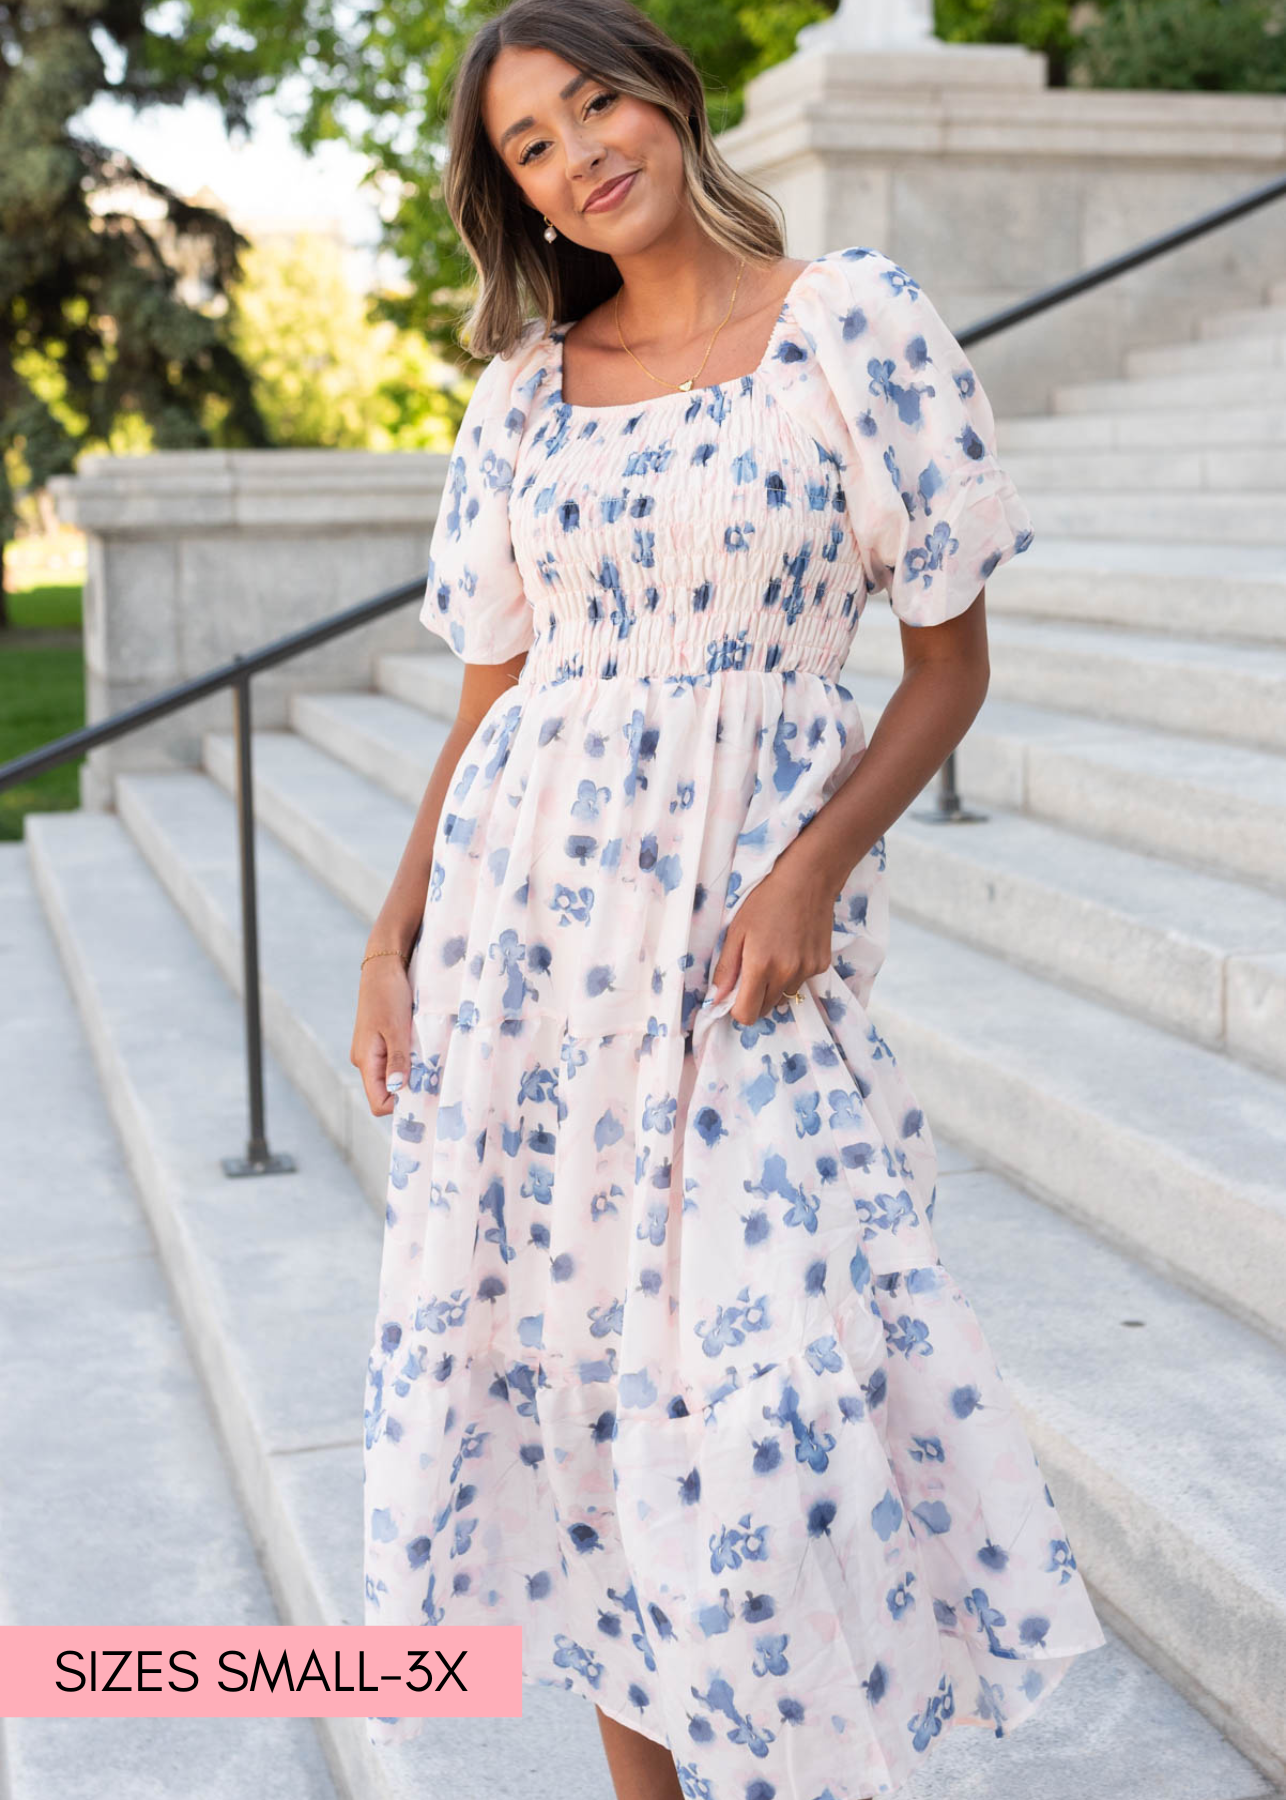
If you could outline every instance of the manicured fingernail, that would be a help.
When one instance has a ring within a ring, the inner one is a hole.
[[[386,1077],[386,1087],[391,1092],[398,1090],[403,1086],[406,1077],[401,1073],[396,1073]]]

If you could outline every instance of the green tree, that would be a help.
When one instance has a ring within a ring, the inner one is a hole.
[[[463,405],[461,396],[443,388],[444,369],[421,332],[403,329],[389,319],[371,318],[367,298],[353,288],[345,271],[345,250],[331,235],[300,231],[255,242],[243,258],[243,275],[232,291],[231,342],[245,365],[253,370],[253,394],[278,446],[449,450]]]
[[[935,30],[946,42],[1017,43],[1042,52],[1048,57],[1049,85],[1065,86],[1078,39],[1071,23],[1071,0],[935,0]]]
[[[1286,92],[1286,0],[1121,0],[1112,0],[1084,30],[1077,60],[1080,77],[1093,86],[1215,91]]]
[[[143,0],[77,0],[76,5],[50,5],[47,0],[3,0],[0,4],[0,626],[4,623],[2,547],[15,528],[15,481],[41,487],[50,475],[71,469],[82,446],[108,442],[120,417],[133,413],[145,420],[157,447],[266,442],[266,429],[218,312],[245,241],[219,213],[189,202],[71,123],[99,93],[113,93],[137,107],[179,103],[195,92],[214,95],[231,127],[244,123],[247,103],[265,82],[263,70],[238,49],[162,38]]]

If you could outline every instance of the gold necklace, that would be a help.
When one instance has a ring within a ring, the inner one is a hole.
[[[678,391],[689,392],[694,382],[704,368],[718,335],[732,313],[745,264],[744,258],[740,263],[732,298],[727,313],[712,337],[701,364],[692,376],[677,384]],[[654,375],[629,348],[623,337],[619,322],[619,298],[620,290],[618,287],[614,302],[614,314],[616,326],[622,347],[648,376],[659,385],[672,386],[676,385]]]

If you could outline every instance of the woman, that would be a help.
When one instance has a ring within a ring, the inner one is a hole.
[[[1080,1653],[1105,1643],[1050,1494],[969,1303],[940,1262],[931,1229],[937,1153],[912,1091],[865,1009],[889,936],[883,835],[970,726],[988,685],[983,582],[1032,538],[1024,505],[994,455],[992,412],[959,346],[912,278],[875,248],[787,260],[772,212],[714,148],[691,60],[626,0],[518,0],[473,38],[453,94],[447,204],[481,276],[470,342],[486,358],[449,463],[421,618],[465,664],[460,708],[367,949],[352,1053],[374,1112],[394,1114],[386,1236],[367,1394],[367,1622],[523,1626],[524,1676],[593,1699],[619,1795],[851,1800],[894,1791],[952,1724],[986,1724],[998,1737],[1028,1717]],[[901,623],[907,671],[869,744],[841,671],[868,596],[884,589]],[[371,1720],[374,1743],[413,1736],[420,1720]]]

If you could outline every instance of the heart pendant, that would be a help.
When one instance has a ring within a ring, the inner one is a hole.
[[[686,392],[691,390],[693,383],[693,378],[689,378],[679,384],[680,391]]]

